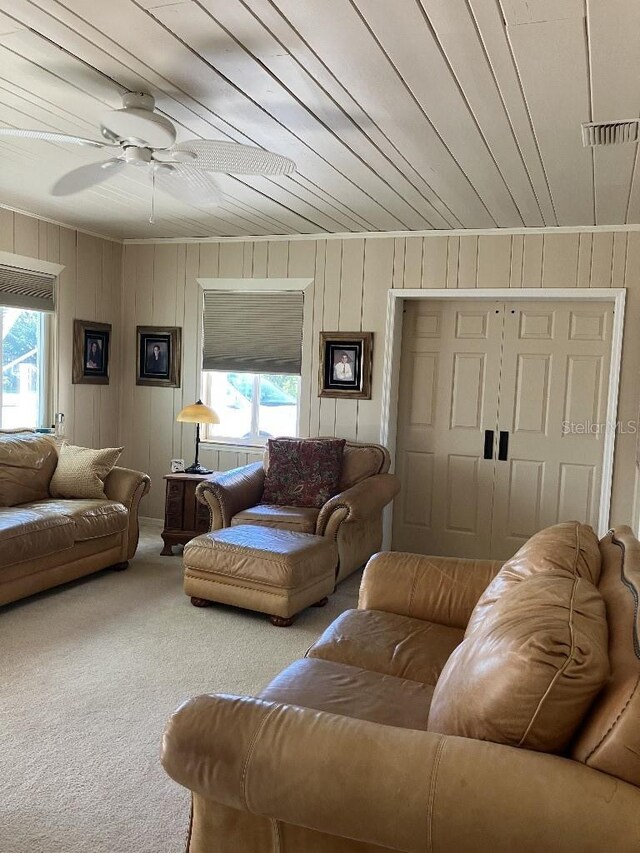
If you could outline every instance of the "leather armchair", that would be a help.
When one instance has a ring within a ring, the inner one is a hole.
[[[369,557],[381,547],[383,510],[399,492],[400,482],[398,477],[388,472],[390,461],[388,451],[382,445],[346,442],[339,493],[334,496],[319,509],[292,507],[280,507],[261,504],[265,475],[265,463],[257,462],[216,475],[198,485],[196,493],[198,500],[207,505],[210,513],[212,531],[240,524],[255,524],[326,536],[337,542],[339,555],[337,582],[342,580],[365,563]]]

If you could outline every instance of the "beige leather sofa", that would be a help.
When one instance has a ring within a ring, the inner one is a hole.
[[[387,449],[380,445],[346,441],[339,492],[320,508],[261,504],[268,458],[266,450],[264,461],[250,464],[212,477],[199,485],[196,492],[198,499],[209,507],[211,518],[211,531],[237,525],[259,525],[328,537],[337,542],[339,557],[337,582],[342,580],[364,564],[371,555],[381,547],[383,509],[399,493],[400,481],[395,475],[389,474],[390,458]]]
[[[140,500],[149,489],[150,479],[144,474],[122,468],[114,468],[105,479],[106,500],[65,500],[50,498],[48,488],[58,460],[56,446],[49,437],[26,433],[0,435],[4,461],[10,460],[10,464],[0,464],[0,605],[5,604],[107,567],[126,568],[128,560],[134,556],[138,541],[138,508]]]
[[[373,853],[391,850],[407,853],[634,853],[640,850],[640,654],[637,605],[640,592],[640,545],[628,527],[616,529],[599,542],[590,529],[572,522],[538,534],[508,564],[394,553],[378,554],[367,564],[357,609],[341,615],[302,659],[286,669],[256,698],[206,694],[184,704],[171,718],[164,736],[162,760],[168,775],[192,791],[193,805],[187,853]],[[448,681],[458,678],[459,690],[448,698],[467,730],[465,736],[443,734]],[[562,642],[547,643],[545,629],[556,620],[562,627]],[[501,713],[486,714],[511,677]],[[523,592],[532,589],[504,613],[503,597]],[[565,744],[552,754],[541,745],[555,742],[559,732]],[[566,730],[567,705],[581,711]],[[574,697],[568,702],[555,694],[562,683]],[[593,697],[589,693],[595,676],[603,680]],[[485,689],[468,694],[480,677]],[[474,667],[469,663],[474,649],[481,654]],[[480,738],[481,717],[490,728]]]

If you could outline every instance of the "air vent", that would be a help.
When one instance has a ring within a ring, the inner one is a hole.
[[[582,124],[582,139],[584,147],[620,144],[638,141],[639,135],[640,120],[633,119],[609,122],[594,122]]]

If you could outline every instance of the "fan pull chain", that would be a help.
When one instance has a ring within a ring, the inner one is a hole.
[[[152,182],[151,205],[151,211],[149,219],[149,224],[155,224],[155,191],[156,173],[156,169],[152,167]]]

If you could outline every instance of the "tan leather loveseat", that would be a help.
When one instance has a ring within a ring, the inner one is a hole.
[[[261,503],[268,460],[267,450],[263,462],[252,463],[212,477],[198,485],[197,498],[209,507],[211,518],[211,531],[238,525],[259,525],[327,537],[337,542],[339,561],[337,581],[341,581],[365,563],[369,557],[381,547],[383,510],[400,490],[400,481],[395,475],[389,474],[390,460],[388,450],[381,445],[346,441],[338,493],[327,501],[320,509],[308,507],[274,505]]]
[[[497,563],[394,553],[379,554],[367,564],[357,609],[341,615],[302,659],[284,670],[257,698],[211,695],[191,699],[174,714],[164,735],[163,764],[169,775],[194,793],[187,853],[375,853],[391,850],[414,853],[636,853],[640,848],[640,653],[637,606],[640,589],[640,545],[628,527],[616,529],[599,542],[589,527],[570,522],[538,533],[501,569]]]
[[[110,566],[124,568],[135,553],[138,541],[138,504],[149,488],[149,478],[141,473],[122,468],[114,468],[105,479],[106,500],[75,500],[51,498],[48,490],[57,462],[57,448],[49,437],[27,432],[0,435],[0,605],[8,603]]]

